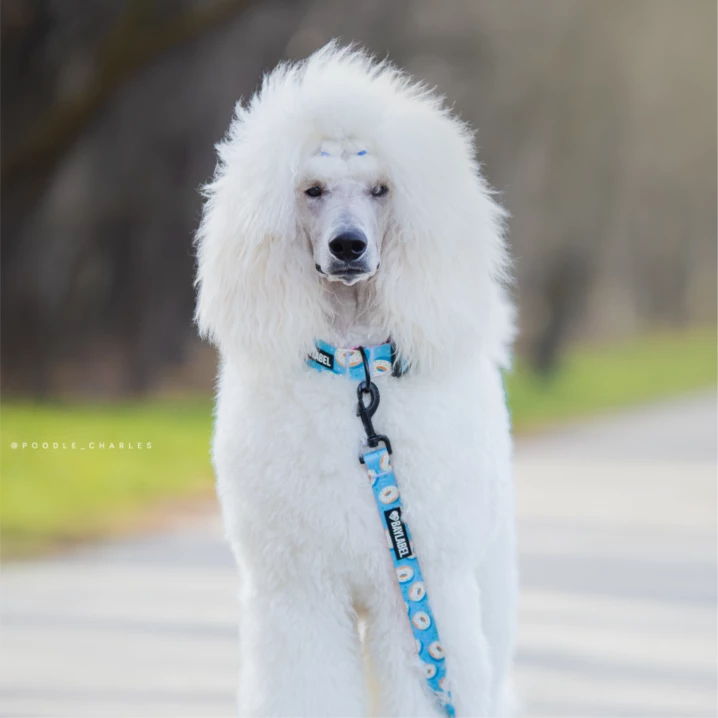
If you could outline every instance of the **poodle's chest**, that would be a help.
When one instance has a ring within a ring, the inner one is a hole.
[[[356,388],[349,382],[333,381],[322,386],[296,387],[291,394],[233,406],[231,413],[220,404],[214,453],[220,482],[232,481],[225,494],[236,495],[245,526],[253,526],[258,515],[272,516],[273,522],[264,521],[262,530],[265,534],[269,525],[282,527],[276,539],[301,544],[308,555],[326,554],[327,560],[373,568],[388,544],[379,516],[367,473],[358,458],[365,434],[356,413]],[[502,510],[502,486],[508,479],[508,433],[502,395],[500,405],[476,403],[476,386],[453,392],[452,387],[433,389],[388,377],[381,384],[381,407],[373,419],[378,432],[389,435],[393,448],[393,464],[404,507],[404,514],[419,550],[428,558],[449,555],[458,562],[474,562]],[[230,471],[231,464],[242,466],[242,472]]]

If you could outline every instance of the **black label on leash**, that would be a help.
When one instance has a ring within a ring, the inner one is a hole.
[[[404,524],[402,520],[401,509],[397,507],[393,509],[385,510],[384,513],[385,522],[388,529],[394,551],[398,559],[409,558],[413,555]]]
[[[317,346],[311,354],[310,353],[310,358],[315,362],[332,370],[334,369],[334,355],[327,352],[323,350],[318,347]]]

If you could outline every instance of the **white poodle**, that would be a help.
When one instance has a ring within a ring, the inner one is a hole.
[[[427,716],[494,716],[510,712],[508,683],[516,622],[516,567],[510,428],[501,375],[513,333],[513,313],[505,288],[508,261],[503,236],[503,215],[480,173],[470,130],[448,112],[442,99],[386,62],[377,63],[361,52],[331,44],[299,64],[283,64],[265,77],[261,88],[246,106],[239,105],[227,136],[218,148],[219,160],[198,234],[198,325],[219,346],[221,361],[213,455],[225,525],[240,571],[240,640],[239,713],[244,716]],[[357,387],[368,370],[381,397],[380,409],[367,422],[391,441],[395,488],[384,441],[370,437],[357,414]],[[406,554],[420,565],[424,582],[408,591]],[[419,632],[429,627],[441,638],[427,646]],[[378,471],[386,489],[374,492]]]

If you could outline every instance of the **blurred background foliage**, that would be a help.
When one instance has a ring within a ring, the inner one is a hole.
[[[520,350],[538,370],[551,371],[570,339],[618,338],[648,328],[714,322],[716,310],[716,8],[713,0],[449,0],[366,0],[360,3],[330,0],[7,0],[2,5],[2,378],[5,391],[37,395],[123,396],[157,391],[169,385],[210,387],[214,357],[199,348],[191,322],[193,299],[191,238],[201,210],[197,187],[210,176],[214,165],[213,144],[224,134],[237,98],[251,94],[263,72],[283,58],[302,58],[333,37],[360,43],[439,87],[462,116],[476,126],[484,169],[510,211],[521,321]]]
[[[197,187],[213,173],[215,143],[225,133],[236,99],[252,94],[263,72],[284,58],[301,59],[333,37],[359,43],[441,89],[460,115],[477,127],[481,162],[509,211],[520,320],[517,369],[508,386],[517,428],[715,382],[716,256],[716,4],[711,0],[362,0],[5,0],[1,5],[2,175],[2,266],[3,514],[8,531],[19,537],[34,520],[38,533],[73,536],[100,527],[110,508],[208,480],[209,397],[217,365],[214,351],[198,342],[191,320],[194,297],[192,237],[201,210]],[[95,436],[99,433],[155,441],[155,460],[95,454],[95,459],[8,452],[10,437]],[[84,482],[71,501],[59,498],[67,481]],[[83,407],[55,403],[67,400],[113,403]],[[44,492],[49,508],[41,515],[35,496]]]

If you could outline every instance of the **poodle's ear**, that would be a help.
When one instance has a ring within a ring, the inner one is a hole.
[[[298,235],[294,207],[294,178],[292,157],[282,156],[276,142],[262,142],[264,132],[252,132],[252,143],[245,141],[248,114],[240,109],[225,140],[218,148],[219,160],[214,179],[204,189],[206,201],[196,238],[197,254],[197,302],[195,318],[202,335],[216,344],[224,357],[254,361],[271,360],[273,366],[282,361],[294,362],[312,348],[314,337],[322,334],[325,319],[321,289],[314,270],[310,252]]]
[[[463,238],[454,234],[434,236],[404,228],[391,237],[381,259],[385,271],[377,277],[378,294],[385,313],[387,330],[405,359],[428,369],[445,368],[457,358],[464,356],[486,357],[495,365],[506,368],[510,366],[512,344],[515,334],[515,313],[508,289],[507,271],[504,267],[502,245],[496,246],[501,234],[489,225],[479,228],[473,236],[468,232]]]
[[[439,98],[424,94],[411,107],[411,117],[403,118],[398,112],[384,128],[383,152],[394,169],[396,224],[382,257],[383,272],[377,279],[379,296],[387,314],[387,325],[400,350],[408,359],[429,367],[445,364],[454,357],[478,352],[502,367],[508,365],[514,333],[514,315],[507,288],[510,276],[510,268],[505,242],[505,212],[494,199],[474,159],[473,137],[466,127],[441,107]],[[417,157],[416,147],[422,147],[422,153]]]

